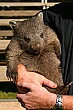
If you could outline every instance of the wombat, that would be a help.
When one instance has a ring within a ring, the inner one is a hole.
[[[29,20],[21,21],[11,21],[10,23],[12,27],[14,36],[13,36],[11,41],[7,47],[6,52],[7,70],[7,74],[6,72],[7,77],[11,78],[15,80],[18,74],[17,72],[17,68],[18,64],[22,64],[26,67],[28,71],[33,71],[43,75],[50,80],[51,80],[57,84],[58,86],[56,89],[52,89],[47,87],[47,89],[51,92],[57,93],[60,94],[66,94],[68,86],[65,89],[64,85],[61,70],[60,66],[60,62],[61,46],[59,41],[58,38],[57,34],[48,26],[44,24],[43,17],[43,13],[41,12],[31,18],[27,19]]]

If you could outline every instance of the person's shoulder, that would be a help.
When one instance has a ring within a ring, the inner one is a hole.
[[[51,12],[57,15],[61,15],[62,18],[67,19],[72,19],[73,21],[73,11],[72,13],[73,7],[73,2],[64,2],[66,3],[62,2],[64,3],[60,3],[50,7],[47,9],[45,10]]]

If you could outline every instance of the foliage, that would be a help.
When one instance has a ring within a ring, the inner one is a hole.
[[[16,97],[17,90],[16,85],[12,82],[0,82],[0,99],[15,99]]]
[[[12,92],[4,92],[0,91],[0,99],[15,99],[16,97],[16,93]]]

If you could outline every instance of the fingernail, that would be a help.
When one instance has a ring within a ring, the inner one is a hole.
[[[16,85],[21,86],[21,83],[19,82],[16,83],[18,84]]]
[[[57,86],[57,84],[53,84],[53,87],[56,88]]]

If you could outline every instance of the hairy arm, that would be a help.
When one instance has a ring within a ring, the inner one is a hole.
[[[63,95],[63,106],[64,110],[73,110],[73,96]]]

